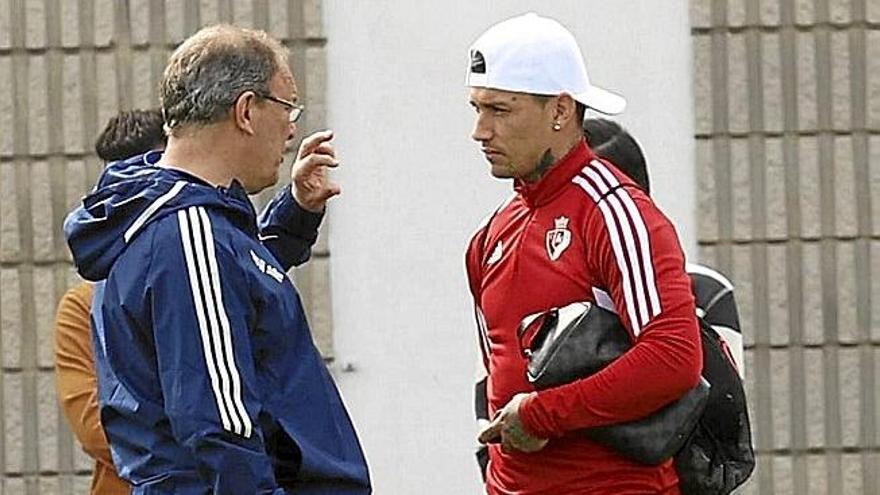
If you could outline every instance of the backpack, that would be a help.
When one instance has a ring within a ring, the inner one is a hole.
[[[711,385],[708,401],[704,411],[692,433],[674,459],[679,478],[679,489],[683,495],[726,495],[746,481],[754,470],[755,462],[746,397],[742,381],[723,341],[714,329],[700,317],[699,320],[704,360],[702,375]]]

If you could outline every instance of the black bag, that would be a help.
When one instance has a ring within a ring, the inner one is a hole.
[[[701,328],[701,336],[704,358],[703,375],[712,385],[707,405],[692,434],[675,458],[675,462],[680,482],[680,489],[683,495],[726,495],[747,480],[753,471],[755,464],[746,399],[742,383],[735,366],[728,357],[720,337],[704,320],[698,318]]]
[[[561,385],[596,373],[627,351],[632,345],[629,335],[616,314],[588,302],[580,302],[527,317],[520,326],[519,334],[521,347],[529,358],[527,378],[539,390]],[[656,465],[673,457],[682,447],[699,419],[709,397],[710,389],[708,382],[702,380],[697,386],[678,400],[641,420],[584,430],[589,437],[636,461],[650,465]]]

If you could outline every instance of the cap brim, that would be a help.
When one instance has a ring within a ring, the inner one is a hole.
[[[595,86],[590,86],[587,91],[574,95],[574,99],[579,102],[594,110],[607,115],[617,115],[624,111],[627,103],[625,98],[617,94]]]

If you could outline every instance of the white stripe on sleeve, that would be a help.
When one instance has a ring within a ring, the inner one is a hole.
[[[198,210],[205,234],[205,242],[212,286],[214,294],[216,294],[216,306],[218,310],[221,327],[222,341],[225,353],[229,360],[228,364],[232,382],[232,393],[235,409],[243,422],[244,430],[243,436],[249,439],[252,429],[252,424],[241,397],[241,380],[235,361],[232,338],[232,333],[222,296],[220,277],[215,255],[213,234],[209,217],[203,207],[199,207]]]
[[[623,290],[626,303],[626,310],[635,336],[639,336],[641,329],[640,320],[637,315],[632,288],[630,271],[626,263],[618,232],[617,220],[607,204],[602,199],[602,197],[594,187],[584,177],[577,175],[572,180],[587,192],[588,195],[592,198],[599,208],[603,216],[618,266],[620,270],[623,281]]]
[[[183,188],[186,184],[186,181],[180,180],[175,183],[170,190],[158,198],[145,209],[124,233],[124,242],[128,243],[133,236],[154,213],[165,204],[176,196]]]
[[[196,264],[204,297],[205,311],[208,316],[209,329],[214,359],[220,376],[222,398],[228,411],[236,434],[241,434],[243,429],[242,422],[233,406],[231,386],[231,380],[222,341],[221,330],[218,320],[218,312],[206,258],[207,258],[203,229],[197,207],[189,207],[188,211],[189,219],[192,226]]]
[[[216,364],[211,347],[207,320],[205,315],[203,299],[192,246],[191,230],[186,212],[180,209],[177,214],[192,297],[200,332],[203,352],[215,400],[224,429],[232,432],[232,427],[220,387],[220,379],[218,375]]]
[[[610,205],[620,227],[620,232],[623,236],[622,242],[627,255],[627,267],[630,271],[630,278],[634,283],[636,308],[638,313],[640,326],[646,325],[650,319],[644,287],[643,261],[639,256],[637,252],[638,247],[634,237],[633,228],[619,199],[609,185],[591,168],[587,167],[583,171]]]
[[[245,437],[251,436],[252,425],[242,401],[240,377],[235,363],[230,326],[223,302],[212,229],[209,218],[204,208],[192,206],[185,212],[178,212],[178,217],[184,237],[184,247],[199,324],[206,364],[212,379],[212,387],[223,424],[226,430]]]
[[[613,192],[622,202],[631,217],[639,239],[640,254],[644,271],[644,280],[650,302],[651,318],[661,313],[661,306],[656,281],[648,233],[643,217],[626,189],[618,188]],[[594,161],[593,164],[596,168],[606,179],[612,187],[620,185],[615,176],[608,170],[606,165],[599,161]]]

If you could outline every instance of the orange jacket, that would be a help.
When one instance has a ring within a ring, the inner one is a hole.
[[[93,291],[92,284],[84,282],[68,290],[60,301],[56,317],[55,334],[56,384],[60,405],[74,434],[83,446],[83,450],[96,460],[91,489],[91,495],[130,494],[130,486],[116,474],[109,448],[100,420],[97,396],[97,384],[90,328],[90,310]]]

